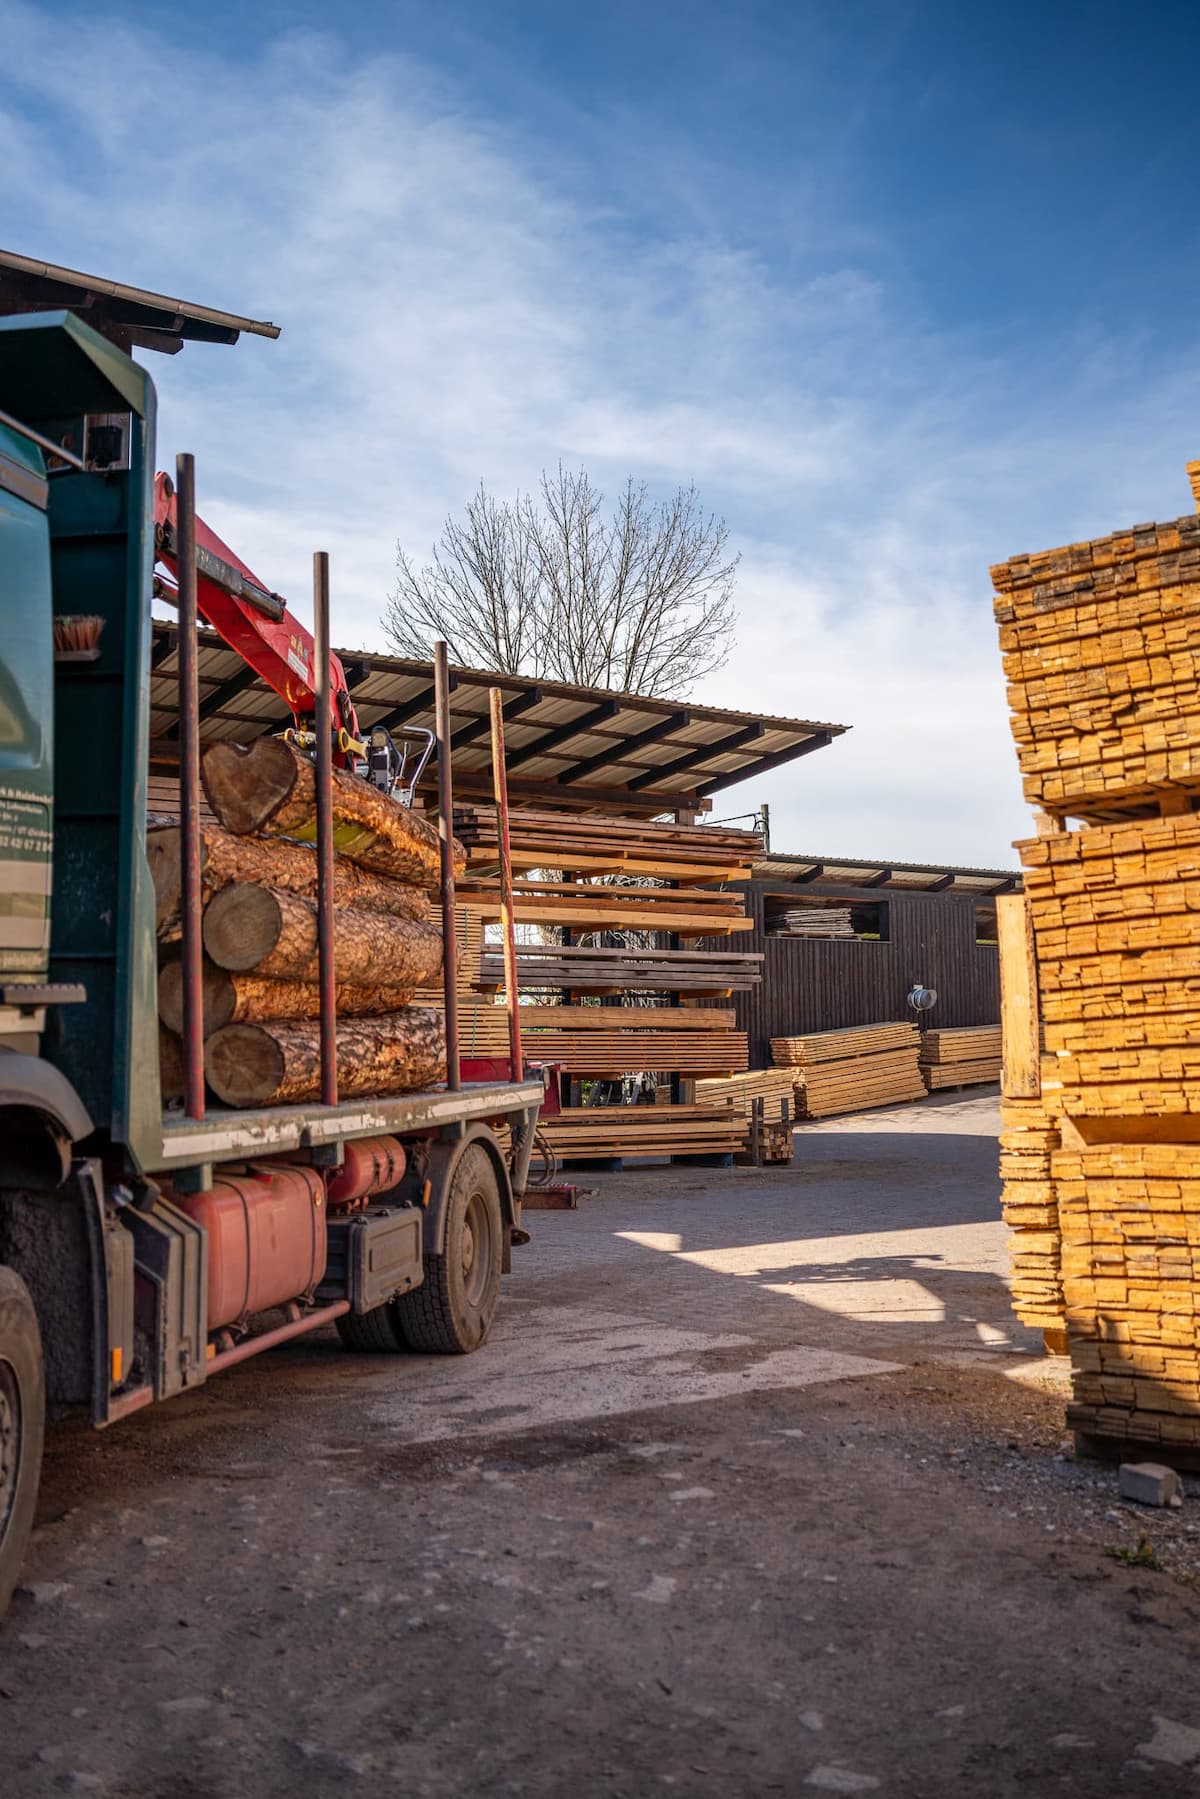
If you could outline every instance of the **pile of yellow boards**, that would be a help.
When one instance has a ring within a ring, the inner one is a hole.
[[[615,1161],[632,1157],[671,1156],[730,1156],[744,1151],[749,1137],[749,1120],[728,1103],[685,1105],[633,1104],[570,1107],[557,1115],[542,1117],[539,1128],[561,1161]]]
[[[814,1119],[902,1103],[925,1097],[926,1090],[918,1064],[920,1041],[916,1026],[897,1022],[774,1039],[770,1045],[775,1065],[786,1067],[795,1079],[796,1114],[799,1119]]]
[[[1189,517],[1010,562],[993,571],[1014,730],[1028,798],[1042,810],[1038,836],[1018,845],[1026,872],[1024,912],[1030,955],[1001,943],[1007,1092],[1011,1039],[1026,1034],[1025,1058],[1042,1049],[1035,1101],[1048,1117],[1050,1187],[1043,1208],[1059,1247],[1063,1301],[1074,1388],[1069,1420],[1085,1444],[1118,1454],[1147,1451],[1193,1466],[1200,1457],[1200,1070],[1200,645],[1200,519]],[[1007,1206],[1011,1168],[1007,1128],[1002,1150]]]
[[[697,1102],[733,1104],[743,1116],[750,1117],[754,1099],[763,1098],[768,1119],[780,1116],[780,1102],[786,1098],[790,1108],[794,1108],[796,1076],[790,1067],[747,1071],[722,1078],[697,1080],[695,1086]]]
[[[983,1026],[927,1029],[921,1036],[920,1065],[928,1091],[999,1082],[1001,1067],[1001,1026]]]
[[[1012,1233],[1010,1248],[1013,1307],[1023,1323],[1047,1333],[1061,1333],[1064,1323],[1059,1215],[1052,1165],[1060,1141],[1057,1127],[1037,1097],[1001,1097],[1000,1167],[1003,1216]]]

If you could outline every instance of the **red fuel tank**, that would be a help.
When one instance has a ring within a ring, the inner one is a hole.
[[[344,1163],[328,1178],[327,1189],[329,1204],[336,1206],[390,1191],[403,1179],[406,1167],[406,1154],[403,1146],[396,1138],[385,1136],[350,1140],[344,1144]]]
[[[206,1230],[208,1241],[208,1326],[209,1332],[302,1296],[318,1283],[325,1271],[327,1247],[324,1186],[318,1171],[304,1166],[285,1166],[249,1175],[226,1174],[204,1193],[175,1198],[175,1203]]]

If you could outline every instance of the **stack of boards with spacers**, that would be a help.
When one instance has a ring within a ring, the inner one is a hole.
[[[1200,826],[1200,516],[1188,516],[1005,562],[992,570],[1013,730],[1027,798],[1037,810],[1037,836],[1018,845],[1025,871],[1025,894],[998,899],[1004,1030],[1002,1170],[1006,1211],[1015,1230],[1014,1297],[1019,1316],[1063,1335],[1072,1362],[1073,1398],[1068,1418],[1085,1445],[1120,1455],[1152,1449],[1163,1459],[1200,1464]],[[1200,508],[1200,463],[1187,471]]]
[[[209,1091],[225,1106],[244,1108],[315,1100],[320,1094],[315,776],[312,764],[282,738],[263,738],[246,747],[220,741],[205,749],[201,771],[208,819],[201,827],[205,1076]],[[420,1091],[445,1080],[445,1021],[436,1007],[411,1002],[440,980],[443,932],[428,895],[438,890],[440,871],[437,828],[421,814],[400,806],[366,782],[336,769],[332,778],[335,833],[334,922],[339,1093],[346,1098]],[[160,1057],[165,1102],[182,1092],[181,847],[177,825],[150,829],[146,846],[156,895],[159,977]]]

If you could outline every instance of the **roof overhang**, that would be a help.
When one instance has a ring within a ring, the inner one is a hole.
[[[947,893],[987,899],[1022,889],[1022,878],[1019,871],[966,868],[858,858],[809,856],[780,853],[757,858],[753,870],[754,881],[800,887],[807,886],[884,889],[929,894]]]
[[[179,299],[0,249],[0,315],[67,310],[82,316],[91,327],[127,352],[135,346],[173,354],[187,341],[233,344],[243,332],[274,339],[281,335],[279,326]]]
[[[513,799],[575,811],[601,810],[653,816],[665,811],[708,811],[712,795],[828,746],[847,726],[787,719],[476,670],[456,669],[452,671],[451,716],[455,788],[464,797],[492,797],[489,721],[490,688],[499,686],[504,696],[506,760]],[[199,632],[201,740],[245,741],[278,731],[292,721],[286,705],[215,632]],[[433,671],[430,663],[342,649],[341,657],[361,728],[433,728]],[[155,619],[151,695],[151,758],[156,767],[168,768],[178,761],[177,625]]]

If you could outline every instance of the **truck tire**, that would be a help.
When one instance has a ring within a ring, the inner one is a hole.
[[[419,1353],[468,1354],[479,1348],[487,1338],[498,1304],[503,1248],[503,1224],[498,1176],[490,1156],[480,1144],[469,1144],[455,1166],[447,1206],[444,1253],[424,1256],[424,1283],[390,1307],[409,1349]]]
[[[408,1347],[395,1319],[393,1302],[386,1302],[364,1313],[344,1313],[334,1321],[343,1346],[356,1353],[404,1353]]]
[[[27,1286],[13,1270],[0,1266],[0,1620],[7,1610],[24,1558],[33,1522],[42,1461],[45,1415],[45,1389],[42,1351],[36,1311]]]

